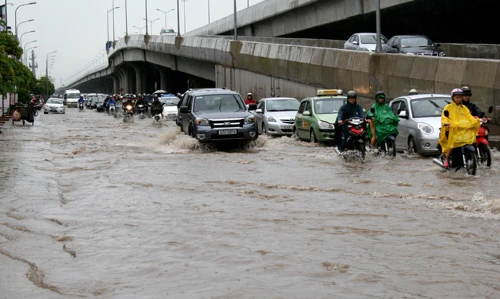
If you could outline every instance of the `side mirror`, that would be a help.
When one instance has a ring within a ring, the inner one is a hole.
[[[372,106],[370,109],[370,112],[373,114],[375,114],[375,110]]]
[[[359,45],[359,43],[360,42],[356,41],[351,42],[355,45]]]
[[[449,114],[448,110],[444,110],[443,113],[446,117],[449,117]]]
[[[188,107],[186,106],[181,106],[179,111],[181,112],[179,113],[188,113],[189,111]]]
[[[493,111],[493,106],[490,106],[488,109],[488,113],[490,113],[490,115]]]
[[[304,111],[303,114],[305,116],[310,116],[311,114],[311,112],[309,111]]]
[[[262,114],[262,109],[258,108],[260,109],[256,109],[255,112],[258,113]]]
[[[398,116],[402,118],[407,118],[407,115],[406,110],[401,110],[403,111],[399,111]]]
[[[249,104],[248,107],[249,112],[251,110],[256,110],[257,108],[257,104]]]

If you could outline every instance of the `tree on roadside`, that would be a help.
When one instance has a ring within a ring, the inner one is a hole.
[[[40,95],[45,95],[46,100],[47,99],[55,92],[55,88],[49,77],[45,76],[42,76],[37,82],[33,90],[35,94]]]
[[[13,92],[18,94],[19,100],[25,101],[30,99],[30,92],[34,85],[36,80],[30,70],[19,61],[23,52],[17,40],[13,35],[11,31],[5,30],[0,32],[0,94],[5,96],[8,93]],[[5,26],[5,21],[0,20],[1,25]]]

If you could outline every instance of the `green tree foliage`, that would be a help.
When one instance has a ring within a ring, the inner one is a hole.
[[[33,75],[26,66],[25,66],[19,61],[23,52],[17,40],[11,31],[5,30],[0,32],[0,94],[5,95],[10,92],[16,92],[23,91],[29,93],[34,85],[36,80]],[[4,21],[0,20],[1,24],[5,25]]]
[[[35,94],[40,95],[45,95],[45,98],[47,98],[54,93],[55,89],[54,84],[49,80],[51,79],[45,76],[40,78],[37,82],[33,90]]]

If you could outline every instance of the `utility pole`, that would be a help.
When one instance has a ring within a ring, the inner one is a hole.
[[[34,77],[36,78],[36,68],[38,68],[38,64],[35,62],[35,58],[36,58],[34,50],[32,50],[31,60],[31,64],[30,62],[29,67],[30,67]]]

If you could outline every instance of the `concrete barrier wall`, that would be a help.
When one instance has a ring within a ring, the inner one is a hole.
[[[238,87],[238,91],[258,90],[259,97],[271,96],[279,84],[279,94],[302,98],[310,95],[311,89],[322,88],[341,88],[345,90],[355,89],[362,99],[371,99],[377,90],[384,90],[389,99],[408,93],[409,89],[415,88],[421,93],[449,93],[453,88],[468,85],[473,91],[473,99],[484,111],[490,106],[495,107],[493,118],[500,118],[500,75],[500,61],[494,60],[473,59],[446,57],[429,57],[361,52],[333,48],[245,41],[211,37],[153,37],[146,43],[143,36],[134,36],[126,43],[119,41],[111,54],[111,59],[119,64],[135,57],[141,58],[139,49],[145,52],[146,57],[157,57],[150,62],[158,63],[158,57],[152,54],[176,57],[178,69],[180,60],[183,69],[192,74],[222,82],[226,87],[229,79],[231,86]],[[259,80],[250,80],[251,75],[269,77],[263,87],[258,87]],[[224,68],[225,80],[221,79],[220,74],[208,74],[218,66]],[[165,58],[163,65],[174,65],[174,59]],[[203,68],[198,71],[195,63],[190,60],[203,62]],[[236,70],[240,75],[228,73]],[[133,54],[121,54],[131,50]]]

